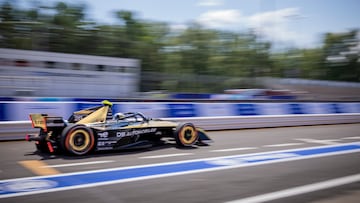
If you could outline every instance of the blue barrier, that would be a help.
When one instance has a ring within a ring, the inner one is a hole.
[[[75,107],[74,111],[78,111],[83,109],[88,108],[94,107],[99,105],[100,101],[98,104],[94,103],[86,103],[80,102],[82,103],[75,103]]]
[[[6,104],[0,103],[0,121],[6,121],[6,113],[5,112],[7,108],[6,109]]]
[[[194,117],[198,116],[198,115],[196,111],[196,106],[192,103],[169,103],[168,105],[167,103],[168,111],[168,117]]]
[[[177,93],[179,94],[174,94],[170,95],[170,98],[175,99],[211,99],[212,94],[200,93]]]
[[[246,116],[269,115],[285,115],[308,114],[327,114],[360,113],[360,102],[348,102],[344,103],[340,102],[318,103],[302,103],[298,102],[280,103],[269,102],[259,103],[216,103],[212,102],[206,103],[185,102],[181,103],[145,102],[114,102],[113,108],[113,112],[129,112],[134,111],[141,112],[148,117],[159,118],[168,118],[197,117],[220,116]],[[12,101],[4,101],[0,103],[0,121],[13,121],[28,120],[29,113],[45,113],[51,115],[63,116],[66,119],[75,111],[98,105],[102,102],[58,102],[48,101],[44,102],[22,101],[18,102]]]
[[[302,104],[298,103],[292,103],[288,104],[288,106],[289,114],[305,114],[305,112]]]
[[[258,112],[260,108],[259,107],[257,104],[246,103],[242,103],[240,104],[235,104],[235,106],[237,114],[238,115],[244,116],[259,115],[259,112]]]
[[[342,108],[340,104],[332,103],[333,104],[329,104],[329,109],[331,112],[332,113],[343,113],[343,112]]]

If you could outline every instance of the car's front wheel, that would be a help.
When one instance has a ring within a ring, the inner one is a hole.
[[[175,138],[177,145],[186,147],[194,145],[197,142],[198,138],[198,134],[196,129],[194,125],[190,123],[186,123],[182,124],[179,124],[176,129],[175,134]]]
[[[95,139],[92,130],[87,127],[83,125],[70,125],[72,126],[68,126],[63,130],[62,134],[61,139],[62,148],[67,152],[71,154],[78,155],[84,155],[88,153],[93,150],[95,143]]]

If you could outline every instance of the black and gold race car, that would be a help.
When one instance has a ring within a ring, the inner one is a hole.
[[[67,121],[61,117],[44,114],[30,114],[33,128],[40,128],[39,134],[30,134],[25,136],[27,141],[34,141],[38,150],[42,152],[63,152],[76,155],[85,155],[92,151],[127,149],[132,149],[150,147],[157,143],[163,138],[168,137],[173,138],[178,146],[187,147],[195,145],[207,145],[211,140],[202,129],[196,127],[191,123],[180,123],[158,119],[147,118],[140,112],[117,113],[113,115],[111,110],[113,104],[106,100],[101,103],[102,105],[78,111],[73,113]]]

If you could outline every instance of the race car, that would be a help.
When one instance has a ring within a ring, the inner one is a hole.
[[[207,145],[212,141],[206,134],[204,130],[196,127],[191,123],[181,123],[156,119],[148,118],[139,112],[132,112],[112,114],[112,103],[106,100],[101,105],[74,112],[67,121],[58,116],[50,116],[46,114],[30,114],[31,123],[33,128],[40,128],[39,134],[29,134],[24,138],[28,141],[35,141],[36,148],[41,152],[48,152],[52,153],[59,152],[63,152],[74,155],[84,155],[94,151],[143,148],[150,147],[157,143],[164,137],[173,138],[178,146],[185,147],[189,147],[195,145]]]

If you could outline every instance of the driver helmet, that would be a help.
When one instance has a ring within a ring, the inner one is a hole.
[[[125,118],[125,115],[122,113],[116,113],[113,118],[115,119],[113,120],[119,120]]]

